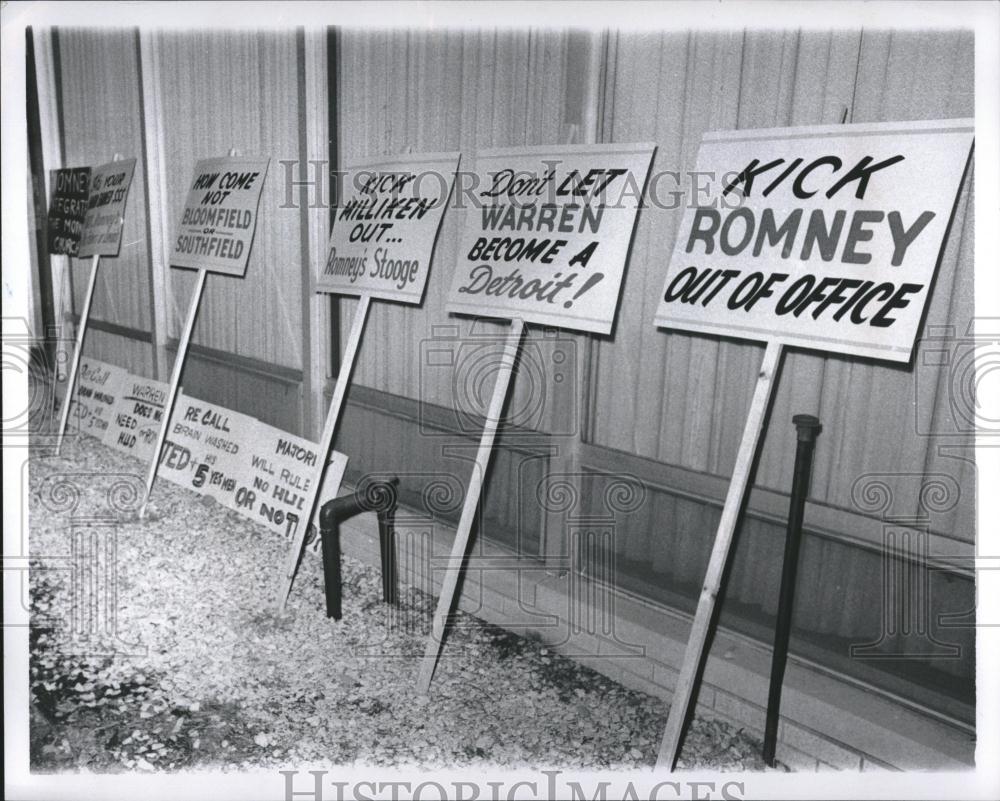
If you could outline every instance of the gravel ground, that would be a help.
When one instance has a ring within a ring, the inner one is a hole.
[[[62,457],[33,458],[30,470],[32,645],[31,769],[36,770],[148,771],[290,766],[382,765],[547,767],[624,770],[652,766],[668,709],[662,701],[624,687],[531,641],[462,614],[448,642],[428,698],[417,695],[413,687],[434,600],[411,587],[400,587],[401,609],[391,612],[382,602],[378,569],[343,558],[344,618],[338,623],[325,617],[320,559],[304,557],[286,615],[277,617],[270,611],[287,545],[279,537],[209,500],[164,481],[157,481],[147,522],[134,517],[144,466],[84,437],[64,447]],[[758,741],[730,725],[695,719],[678,765],[726,770],[763,770]],[[74,599],[92,578],[86,570],[117,576],[114,615],[96,613],[88,635]],[[72,543],[117,543],[81,574],[65,570]]]

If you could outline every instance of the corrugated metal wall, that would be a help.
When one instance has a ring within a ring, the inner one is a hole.
[[[68,166],[93,165],[111,161],[115,153],[138,159],[130,192],[119,258],[102,260],[92,308],[93,319],[108,321],[149,333],[151,325],[146,188],[142,163],[143,141],[141,93],[138,78],[138,41],[135,31],[94,32],[72,29],[59,30],[63,164]],[[151,353],[147,343],[94,330],[87,343],[88,354],[122,365],[141,374],[151,375]],[[70,270],[75,310],[82,306],[90,263],[74,259]]]
[[[225,155],[233,146],[243,155],[268,155],[272,160],[260,202],[260,215],[245,280],[213,275],[207,282],[193,343],[287,367],[302,368],[302,235],[298,210],[281,208],[285,196],[278,160],[298,160],[300,151],[296,40],[294,32],[212,32],[157,33],[165,140],[164,154],[167,194],[167,232],[176,231],[176,222],[188,190],[197,159]],[[168,277],[175,310],[171,318],[171,336],[178,337],[195,276],[194,271],[173,269]]]
[[[341,153],[343,164],[369,157],[406,151],[460,151],[467,162],[479,148],[567,142],[571,125],[580,121],[567,113],[566,98],[575,94],[568,85],[586,80],[587,75],[568,75],[567,63],[571,46],[580,44],[581,37],[559,32],[344,32],[341,78]],[[402,396],[450,407],[455,396],[453,376],[447,370],[421,371],[420,342],[431,336],[433,325],[455,325],[456,339],[468,338],[473,324],[468,318],[451,318],[443,311],[452,269],[457,259],[457,238],[465,213],[449,211],[443,222],[422,307],[374,303],[355,373],[355,382]],[[475,329],[483,335],[496,334],[498,353],[507,326],[482,320]],[[513,407],[526,402],[525,393],[532,390],[527,381],[515,381]],[[354,303],[344,304],[343,334],[346,338]]]

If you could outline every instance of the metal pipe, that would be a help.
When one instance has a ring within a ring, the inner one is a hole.
[[[797,430],[797,442],[778,605],[775,627],[775,631],[763,750],[763,758],[768,766],[774,767],[781,693],[788,652],[788,645],[792,621],[795,584],[805,505],[808,493],[815,441],[823,427],[815,416],[802,414],[794,416],[792,421]]]
[[[321,509],[319,519],[327,616],[339,621],[342,616],[341,550],[339,534],[339,522],[366,511],[375,511],[378,519],[382,580],[383,602],[398,605],[397,574],[393,522],[398,496],[396,489],[399,479],[394,477],[387,481],[376,482],[358,487],[353,494],[328,501]]]

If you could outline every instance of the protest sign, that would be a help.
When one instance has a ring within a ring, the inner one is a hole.
[[[686,210],[676,241],[655,323],[703,333],[762,340],[767,343],[712,548],[657,758],[658,766],[674,769],[713,625],[714,610],[779,377],[784,346],[790,345],[899,362],[910,361],[973,142],[971,120],[936,121],[830,126],[706,133],[698,153],[697,172],[714,177],[714,185]]]
[[[96,286],[97,274],[101,256],[117,256],[119,251],[128,193],[134,173],[135,159],[121,159],[116,155],[113,161],[93,169],[90,174],[85,214],[77,252],[80,257],[91,256],[91,266],[75,339],[75,347],[68,379],[67,392],[72,396],[82,355],[84,340]],[[64,404],[61,412],[55,454],[59,455],[68,422],[69,404]]]
[[[973,140],[971,119],[722,132],[705,134],[698,156],[697,172],[715,177],[708,191],[687,209],[677,237],[655,319],[656,325],[903,362],[909,362]]]
[[[223,506],[236,510],[235,489],[239,483],[246,483],[249,462],[245,453],[246,445],[253,442],[258,424],[256,418],[188,396],[182,392],[170,420],[165,441],[160,455],[159,472],[164,478],[184,487],[215,498]]]
[[[421,302],[439,229],[452,189],[459,158],[458,153],[395,156],[357,164],[347,170],[345,195],[335,212],[327,260],[316,281],[316,291],[353,295],[368,294],[372,297],[415,304]]]
[[[419,304],[422,299],[439,227],[452,190],[459,153],[388,156],[349,169],[346,195],[336,212],[327,259],[316,284],[316,290],[360,296],[319,442],[319,454],[329,453],[372,298]],[[283,610],[292,587],[306,531],[300,528],[288,555],[284,578],[278,591],[277,604],[279,612]],[[313,469],[311,486],[317,487],[323,464],[318,462]],[[314,492],[307,502],[309,510],[317,508],[319,502]]]
[[[128,372],[122,368],[96,359],[84,357],[80,360],[79,375],[68,412],[69,418],[74,420],[77,432],[88,434],[102,440],[112,420],[121,393],[129,377]],[[58,382],[57,392],[64,403],[67,382]]]
[[[475,161],[475,203],[467,212],[458,247],[458,261],[446,307],[449,312],[515,319],[576,330],[607,334],[611,332],[636,217],[655,145],[616,145],[516,148],[483,151]]]
[[[259,202],[270,160],[233,157],[202,159],[196,165],[193,179],[184,207],[170,256],[170,265],[174,267],[197,268],[242,277],[245,272],[255,232]]]
[[[120,249],[128,193],[133,177],[136,160],[132,158],[113,161],[95,168],[91,172],[88,200],[78,252],[79,257],[96,256],[117,256]]]
[[[181,331],[164,408],[165,418],[170,419],[174,408],[185,360],[208,271],[244,277],[255,233],[259,202],[270,159],[241,158],[233,148],[228,156],[202,160],[197,163],[170,257],[170,266],[194,268],[198,270],[186,317]],[[144,518],[160,463],[167,432],[165,422],[158,430],[145,482],[144,499],[139,511],[140,518]]]
[[[169,387],[166,383],[129,374],[112,410],[111,420],[103,436],[104,444],[120,452],[146,461],[152,457],[153,447],[163,416],[163,411]]]
[[[427,693],[435,671],[458,584],[510,381],[517,360],[526,321],[607,335],[612,329],[633,231],[655,146],[650,144],[576,146],[486,150],[475,160],[474,206],[467,210],[459,245],[458,261],[446,307],[449,312],[511,319],[463,506],[417,681],[418,691]]]
[[[63,168],[50,171],[50,186],[51,190],[47,218],[47,246],[49,254],[58,255],[77,256],[88,204],[91,168],[86,166],[78,168]]]
[[[306,513],[311,514],[311,523],[316,526],[318,511],[322,504],[336,496],[346,469],[347,457],[335,451],[329,453],[323,479],[318,492],[314,492],[316,468],[320,463],[321,451],[317,444],[258,421],[257,429],[253,441],[246,446],[246,457],[249,461],[248,481],[237,494],[237,509],[253,520],[287,537],[300,531],[304,537],[306,527],[300,527],[299,522]],[[309,503],[312,495],[316,497],[315,504]]]

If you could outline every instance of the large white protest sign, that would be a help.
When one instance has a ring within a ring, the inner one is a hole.
[[[201,160],[196,165],[193,179],[178,226],[170,257],[170,265],[175,267],[198,268],[242,277],[245,272],[255,232],[259,202],[269,162],[267,158],[221,157]]]
[[[102,438],[105,445],[125,454],[144,460],[151,459],[154,444],[160,425],[169,388],[166,383],[129,374],[123,385],[112,411],[111,420]]]
[[[132,158],[110,162],[93,169],[91,173],[87,209],[77,253],[80,257],[95,256],[117,256],[120,249],[128,193],[133,177],[136,160]]]
[[[713,626],[715,607],[777,386],[784,346],[789,345],[895,361],[908,362],[923,317],[973,141],[973,127],[970,121],[938,121],[757,130],[705,134],[698,154],[697,172],[712,179],[708,187],[699,186],[681,222],[655,321],[657,325],[767,342],[707,567],[658,755],[657,765],[674,768]]]
[[[506,318],[604,334],[611,332],[634,226],[653,153],[654,144],[514,148],[484,151],[475,159],[475,202],[467,211],[459,245],[459,256],[446,308],[449,312]]]
[[[697,171],[715,177],[709,189],[686,211],[675,244],[655,320],[657,325],[897,361],[908,361],[920,325],[973,139],[972,120],[935,121],[739,131],[705,134],[698,153]]]
[[[368,294],[372,297],[416,304],[421,302],[440,225],[453,185],[459,157],[457,153],[394,156],[357,164],[347,170],[344,197],[335,212],[327,259],[316,281],[316,290],[351,295]]]

